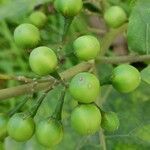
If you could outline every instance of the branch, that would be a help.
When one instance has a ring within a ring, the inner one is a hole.
[[[0,74],[0,80],[12,80],[21,81],[27,83],[33,82],[33,79],[27,78],[24,76],[15,76],[3,74]]]
[[[124,24],[120,27],[116,29],[112,29],[106,34],[102,40],[101,46],[102,44],[102,50],[100,55],[102,55],[100,56],[104,55],[109,48],[112,43],[118,35],[124,33],[122,32],[126,31],[127,27],[128,24],[126,24],[128,23]]]
[[[106,143],[105,136],[102,129],[101,130],[99,134],[100,138],[100,145],[102,145],[102,150],[107,150]]]
[[[141,62],[146,61],[150,61],[150,55],[139,55],[141,56],[137,55],[132,55],[130,56],[121,56],[111,57],[107,57],[103,56],[96,59],[98,60],[95,61],[99,61],[106,64],[108,63],[109,64],[115,64],[126,63]]]
[[[56,83],[56,79],[52,78],[49,78],[49,80],[46,80],[42,82],[38,81],[39,82],[35,81],[31,83],[21,85],[14,87],[4,89],[0,90],[0,100],[2,100],[18,96],[27,94],[31,94],[35,92],[41,91],[42,90],[46,90],[50,88],[52,87],[50,86],[52,86],[55,81]],[[81,63],[61,73],[60,74],[60,75],[63,80],[67,80],[71,78],[78,73],[86,71],[90,69],[93,65],[93,63],[91,62],[85,62]]]

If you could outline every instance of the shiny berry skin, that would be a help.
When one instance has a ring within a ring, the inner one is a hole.
[[[63,16],[68,17],[73,17],[77,15],[80,11],[82,8],[83,4],[82,0],[55,0],[54,5],[55,9],[63,15]]]
[[[29,17],[30,23],[34,25],[39,28],[43,28],[45,25],[47,21],[47,17],[43,12],[39,11],[36,11],[32,13]]]
[[[47,147],[51,147],[61,142],[61,141],[63,137],[63,128],[62,124],[58,121],[54,119],[46,119],[42,121],[37,124],[36,133],[37,140],[38,140],[41,145],[42,143],[42,145]]]
[[[32,70],[32,71],[41,76],[48,75],[56,70],[56,69],[58,62],[56,55],[54,52],[54,51],[47,47],[43,46],[33,49],[31,53],[30,54],[29,59],[29,63]]]
[[[107,25],[113,28],[117,28],[122,25],[126,20],[127,22],[127,16],[124,10],[119,6],[113,6],[109,8],[108,9],[104,14],[104,20],[105,20]]]
[[[71,114],[71,124],[74,130],[78,133],[82,135],[88,135],[93,134],[99,130],[100,129],[101,119],[101,114],[97,106],[93,104],[83,104],[79,105],[75,108]]]
[[[119,124],[119,119],[116,113],[112,112],[105,112],[107,113],[102,113],[102,120],[101,125],[103,129],[109,132],[113,132],[117,130],[119,126],[120,122]]]
[[[33,118],[30,117],[26,117],[26,114],[20,113],[18,113],[14,115],[9,119],[7,126],[8,135],[15,140],[19,142],[23,142],[28,140],[33,136],[35,128],[35,124]]]
[[[32,48],[38,45],[38,44],[40,40],[40,33],[38,28],[33,25],[28,23],[25,23],[20,25],[15,29],[14,34],[14,39],[17,45],[23,48]]]
[[[85,72],[81,72],[83,73],[80,73],[74,76],[71,81],[69,86],[69,90],[73,98],[79,102],[84,103],[90,103],[96,100],[97,96],[98,97],[100,93],[100,84],[98,78],[94,75],[90,73]]]
[[[0,140],[1,140],[7,136],[7,124],[9,119],[7,115],[2,113],[0,113]]]
[[[139,71],[134,67],[130,65],[126,64],[123,64],[118,66],[113,70],[112,75],[112,84],[115,89],[122,93],[128,93],[134,91],[139,85],[141,81],[141,77]]]
[[[86,61],[92,59],[94,59],[99,55],[100,51],[100,44],[98,40],[93,36],[89,35],[85,35],[83,36],[82,36],[76,39],[73,44],[74,50],[76,52],[74,52],[77,57],[81,60],[85,60]]]

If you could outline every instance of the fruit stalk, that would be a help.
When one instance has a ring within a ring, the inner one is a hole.
[[[65,96],[66,89],[65,87],[61,93],[60,99],[59,99],[55,110],[52,116],[52,118],[54,118],[59,121],[61,121],[62,117],[62,110]]]
[[[141,62],[146,61],[150,61],[150,55],[132,55],[130,56],[122,56],[108,57],[103,56],[96,59],[98,60],[95,61],[99,61],[103,63],[114,64],[126,63]]]
[[[21,109],[29,99],[28,95],[27,97],[25,97],[23,101],[22,101],[14,108],[8,112],[8,114],[10,117],[14,115],[17,111]]]
[[[29,115],[32,117],[34,117],[36,114],[40,106],[47,95],[48,93],[51,89],[51,88],[47,90],[43,93],[42,94],[39,98],[35,104],[31,109],[29,112]]]

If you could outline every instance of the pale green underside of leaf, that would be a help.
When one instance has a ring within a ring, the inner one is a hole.
[[[150,124],[146,124],[148,125],[144,125],[134,131],[134,136],[140,139],[145,142],[150,143]]]
[[[0,6],[0,21],[6,18],[11,18],[11,20],[14,16],[14,18],[25,14],[32,10],[35,6],[43,3],[50,2],[53,0],[10,0],[9,2],[5,4]]]
[[[143,81],[149,84],[150,84],[150,64],[149,66],[142,70],[141,73],[141,77]]]
[[[128,44],[129,50],[139,53],[144,54],[149,54],[150,52],[150,0],[138,0],[138,1],[131,14],[130,19],[129,17],[128,33],[127,38],[128,36]]]

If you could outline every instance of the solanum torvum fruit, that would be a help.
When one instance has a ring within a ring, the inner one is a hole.
[[[100,44],[97,38],[93,36],[89,35],[83,35],[85,36],[81,36],[75,40],[73,44],[74,50],[75,55],[81,60],[85,60],[86,61],[92,59],[94,59],[99,55],[100,51]]]
[[[83,73],[80,73],[74,76],[71,81],[69,86],[69,90],[71,94],[74,99],[81,103],[90,103],[96,100],[97,96],[98,97],[100,93],[100,83],[97,77],[94,75],[90,73],[86,72],[81,72]]]
[[[71,115],[71,124],[73,128],[74,128],[76,132],[82,135],[86,135],[93,134],[99,130],[100,129],[101,119],[101,114],[98,107],[96,105],[92,104],[80,104],[82,105],[78,105],[73,111]]]
[[[12,138],[17,141],[22,142],[29,140],[33,135],[35,130],[35,124],[33,118],[29,116],[25,116],[27,115],[23,113],[17,113],[13,115],[9,120],[7,126],[8,135]]]
[[[113,28],[116,28],[120,26],[127,20],[127,16],[125,11],[119,6],[110,6],[112,7],[108,8],[104,14],[104,20],[105,20],[107,25]]]
[[[30,22],[37,27],[40,28],[44,27],[44,25],[45,25],[47,21],[47,17],[43,12],[39,11],[36,11],[32,13],[29,17]]]
[[[60,143],[61,139],[62,141],[63,135],[63,127],[60,121],[58,121],[54,119],[53,119],[49,118],[51,119],[46,119],[42,121],[37,124],[36,133],[37,140],[38,140],[41,145],[42,143],[42,145],[47,147],[51,147],[59,143]]]
[[[35,26],[31,24],[27,23],[25,23],[20,25],[15,29],[14,34],[14,39],[17,45],[23,48],[32,48],[38,45],[38,44],[40,40],[40,34],[39,29]]]
[[[120,122],[119,124],[119,119],[116,113],[114,112],[104,112],[106,113],[102,113],[102,120],[101,125],[103,129],[109,132],[113,132],[118,129]]]
[[[82,0],[55,0],[54,2],[54,6],[56,10],[62,14],[63,16],[68,17],[73,17],[77,15],[80,11],[82,8],[83,4]]]
[[[31,53],[30,54],[29,59],[29,63],[32,70],[32,71],[41,76],[47,75],[55,71],[58,63],[57,57],[54,51],[47,47],[43,46],[33,49]]]
[[[139,86],[141,79],[140,73],[136,68],[131,65],[126,64],[122,64],[118,66],[113,70],[112,75],[112,79],[111,77],[113,87],[120,92],[124,93],[128,93],[133,91],[134,90]]]

